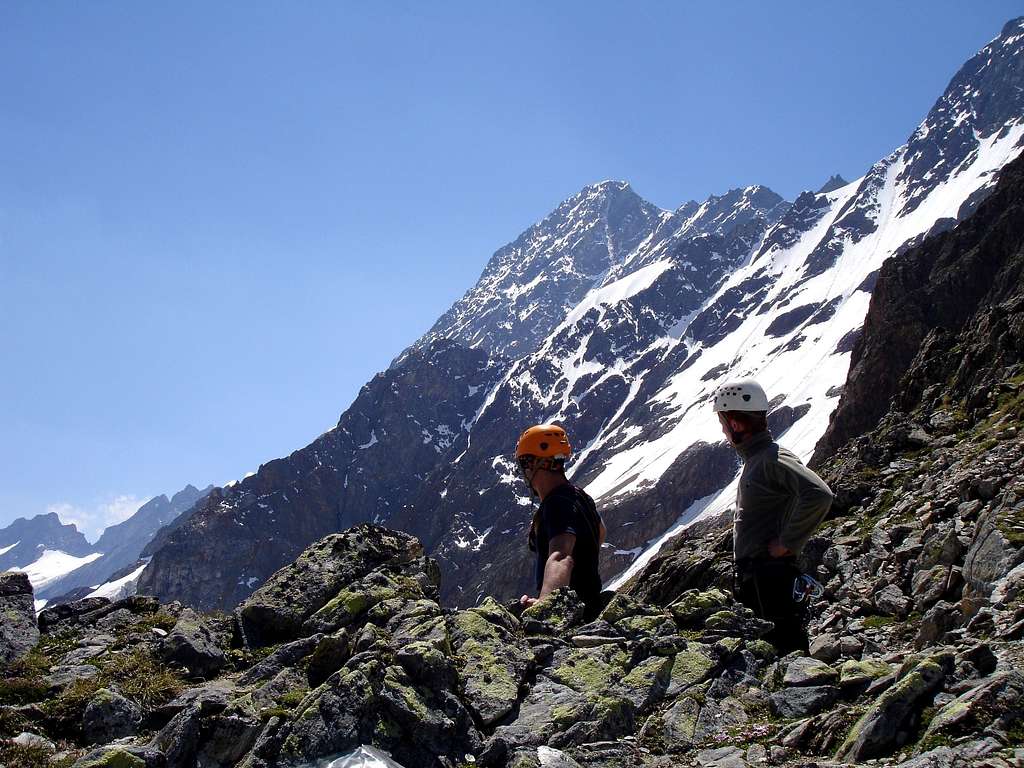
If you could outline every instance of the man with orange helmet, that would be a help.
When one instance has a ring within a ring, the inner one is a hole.
[[[517,462],[532,493],[540,499],[540,505],[534,514],[528,541],[530,549],[537,554],[536,577],[539,599],[523,595],[520,603],[528,607],[557,589],[567,586],[574,590],[586,606],[585,618],[595,619],[602,607],[601,597],[602,583],[598,568],[599,552],[605,537],[605,528],[592,498],[581,489],[569,482],[565,474],[565,464],[571,455],[571,447],[565,430],[557,425],[545,424],[531,427],[521,434],[516,449]]]

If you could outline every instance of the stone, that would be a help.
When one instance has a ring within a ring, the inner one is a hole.
[[[527,634],[564,634],[569,628],[579,625],[585,612],[585,607],[573,590],[563,587],[553,592],[544,599],[537,602],[523,611],[520,619]]]
[[[259,719],[245,715],[223,713],[207,719],[203,722],[204,737],[197,754],[196,766],[234,766],[250,751],[261,732],[263,725]]]
[[[966,616],[971,616],[985,603],[997,582],[1009,573],[1016,564],[1015,558],[1017,550],[1006,538],[998,526],[997,512],[990,509],[979,517],[975,528],[976,532],[964,560],[963,575],[965,582],[962,609]]]
[[[726,746],[713,749],[700,750],[696,755],[697,764],[703,768],[747,768],[744,751],[737,746]]]
[[[496,602],[489,598],[480,607],[459,612],[451,617],[451,643],[455,656],[457,672],[464,692],[464,701],[484,725],[490,725],[508,714],[518,701],[520,688],[533,665],[533,653],[526,642],[515,618]]]
[[[805,657],[798,657],[787,665],[783,680],[785,686],[818,686],[834,683],[838,677],[836,670],[827,664],[816,659]]]
[[[865,660],[849,660],[843,663],[840,669],[839,683],[842,689],[866,687],[873,681],[891,674],[893,670],[890,664],[879,660],[863,659]]]
[[[187,668],[194,677],[208,678],[216,674],[227,662],[226,654],[221,646],[223,639],[218,637],[207,621],[192,609],[186,608],[182,612],[173,628],[161,644],[161,655],[166,661],[179,664]]]
[[[169,766],[193,765],[200,741],[203,715],[199,702],[194,702],[178,713],[150,740],[148,747],[163,753]]]
[[[86,680],[96,677],[99,673],[99,669],[92,665],[74,665],[70,666],[57,666],[43,679],[51,693],[56,693],[66,688],[78,680]]]
[[[168,762],[162,753],[151,748],[131,745],[108,745],[95,749],[73,763],[72,768],[171,768],[174,764]]]
[[[0,574],[0,615],[3,619],[0,623],[0,664],[7,664],[22,658],[32,650],[38,642],[40,634],[37,624],[34,606],[34,592],[27,575],[22,572],[5,571]]]
[[[937,565],[929,569],[919,570],[914,576],[911,589],[915,607],[919,611],[924,611],[944,596],[950,581],[950,567],[942,565]]]
[[[670,606],[670,610],[680,627],[685,629],[699,626],[711,615],[731,605],[733,601],[723,590],[717,589],[704,590],[692,589],[684,592]]]
[[[814,685],[784,688],[772,694],[769,700],[772,713],[783,718],[790,719],[806,717],[817,713],[830,706],[838,699],[840,691],[838,687],[830,685]]]
[[[1024,674],[1015,670],[996,674],[984,680],[943,707],[937,712],[929,724],[923,740],[939,735],[950,738],[987,731],[1006,731],[1024,719]]]
[[[905,617],[909,613],[912,604],[909,598],[896,586],[890,584],[877,593],[874,598],[874,605],[880,613],[901,618]]]
[[[296,640],[303,632],[303,625],[312,616],[334,602],[333,608],[344,609],[346,615],[357,615],[368,608],[369,597],[349,590],[350,585],[364,578],[377,568],[386,565],[398,568],[415,560],[423,555],[422,545],[412,536],[365,523],[342,533],[328,535],[306,549],[295,561],[276,572],[236,609],[246,644],[252,647]]]
[[[37,734],[29,732],[22,732],[15,737],[11,741],[20,746],[50,752],[56,752],[56,746],[53,742],[46,738]]]
[[[127,736],[134,735],[139,729],[143,713],[136,704],[112,690],[104,688],[95,693],[84,709],[82,725],[83,735],[89,743],[96,744],[106,743]]]
[[[859,658],[864,650],[864,643],[863,639],[852,635],[847,635],[840,638],[840,648],[842,656],[848,658]]]
[[[809,653],[810,657],[825,663],[831,663],[837,661],[841,655],[841,648],[839,640],[833,635],[828,633],[815,637],[811,642],[809,648]]]
[[[939,601],[928,610],[922,618],[915,642],[918,648],[923,648],[937,642],[952,629],[960,624],[962,618],[959,609],[952,604],[944,601]]]
[[[942,684],[945,674],[942,664],[936,659],[928,658],[915,665],[909,673],[881,695],[851,729],[836,755],[839,761],[856,762],[887,755],[899,745],[898,738],[910,717],[924,705]]]
[[[308,659],[307,672],[310,684],[314,686],[318,686],[325,681],[335,672],[342,667],[351,655],[351,642],[346,630],[342,629],[334,633],[324,637],[317,645]]]
[[[710,646],[692,642],[687,649],[679,652],[673,657],[666,695],[673,697],[677,696],[685,690],[706,680],[718,666],[718,659]]]
[[[293,666],[302,659],[314,652],[324,638],[323,634],[316,634],[281,646],[275,650],[267,657],[243,673],[238,680],[238,684],[244,686],[251,685],[257,682],[270,679],[280,672],[286,666]]]
[[[80,618],[98,614],[113,604],[108,598],[97,597],[95,598],[86,598],[68,603],[62,603],[58,605],[45,608],[38,614],[38,625],[41,632],[50,633],[73,626],[80,625]],[[84,623],[89,623],[87,619]]]

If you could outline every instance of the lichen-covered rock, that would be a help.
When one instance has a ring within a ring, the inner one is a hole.
[[[328,633],[354,625],[379,604],[391,601],[406,601],[422,599],[424,595],[420,582],[410,575],[403,573],[403,569],[381,566],[355,581],[347,585],[326,603],[304,621],[300,630],[302,634]]]
[[[7,664],[23,657],[36,646],[40,634],[37,625],[34,607],[34,591],[26,573],[6,571],[0,574],[0,664]]]
[[[785,686],[813,686],[828,685],[834,683],[838,677],[836,670],[827,664],[816,659],[805,657],[798,657],[787,665],[783,680]]]
[[[457,665],[457,670],[465,701],[485,727],[492,724],[509,713],[518,701],[520,688],[533,664],[533,653],[525,641],[514,617],[495,601],[489,599],[479,608],[459,612],[451,617],[451,639]]]
[[[346,599],[345,590],[377,568],[386,564],[400,566],[423,556],[422,545],[414,537],[372,525],[359,525],[343,533],[329,535],[307,548],[296,561],[279,570],[240,605],[237,611],[245,640],[250,645],[263,645],[294,640],[303,632],[303,623],[337,597],[335,618],[357,615],[369,607],[357,593]],[[307,634],[323,630],[313,628]],[[428,581],[436,574],[426,574]]]
[[[205,678],[213,676],[226,665],[227,660],[224,648],[225,638],[219,636],[204,618],[191,609],[184,609],[172,629],[161,645],[161,654],[167,661],[185,666],[194,677]]]
[[[1024,719],[1024,674],[1017,671],[1006,671],[992,676],[958,697],[938,711],[929,724],[922,742],[927,745],[934,736],[957,737],[967,734],[991,733],[1001,737]]]
[[[702,625],[708,617],[726,608],[733,603],[732,598],[720,589],[714,589],[704,590],[692,589],[685,592],[674,602],[669,606],[672,613],[681,628],[696,628]]]
[[[851,730],[837,753],[837,759],[853,762],[884,756],[899,746],[898,735],[905,729],[907,720],[922,708],[942,683],[946,674],[941,663],[937,660],[930,658],[920,662],[905,676],[892,687],[885,691]]]
[[[840,686],[845,689],[856,688],[860,686],[866,686],[876,679],[882,678],[892,673],[892,667],[888,663],[878,660],[864,659],[866,660],[848,660],[840,667],[839,682]]]
[[[529,634],[564,634],[569,628],[580,625],[586,608],[573,590],[563,587],[553,592],[546,597],[523,611],[520,618],[525,630]]]
[[[238,679],[238,685],[247,686],[274,677],[287,666],[292,666],[316,651],[325,638],[324,634],[316,634],[283,645],[275,650],[268,656],[244,672]]]
[[[171,768],[176,764],[169,762],[161,752],[150,748],[130,745],[117,745],[100,747],[81,758],[74,763],[72,768]]]
[[[82,732],[88,742],[94,744],[103,744],[122,737],[134,735],[138,730],[141,723],[143,714],[138,705],[114,691],[105,688],[97,691],[86,706],[83,715]]]

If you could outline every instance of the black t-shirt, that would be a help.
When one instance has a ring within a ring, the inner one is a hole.
[[[602,583],[598,568],[600,518],[594,502],[588,494],[570,483],[566,483],[551,491],[543,500],[538,511],[537,535],[536,539],[537,551],[536,575],[538,591],[542,587],[546,562],[548,558],[551,539],[561,534],[568,533],[574,534],[576,538],[572,554],[573,566],[569,585],[586,604],[588,615],[592,617],[599,613]]]

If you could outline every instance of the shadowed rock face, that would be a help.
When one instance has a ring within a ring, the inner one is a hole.
[[[1,572],[0,577],[0,664],[7,664],[19,659],[28,653],[38,641],[39,633],[35,620],[34,599],[32,587],[26,574],[18,572]]]
[[[974,215],[953,230],[933,238],[887,261],[879,274],[862,334],[855,345],[844,396],[816,450],[811,464],[818,464],[851,439],[873,428],[895,399],[896,408],[906,411],[920,404],[929,385],[945,385],[929,405],[951,393],[961,397],[978,391],[970,404],[985,396],[978,388],[1000,375],[1000,370],[1024,360],[1015,332],[1024,299],[1024,245],[1024,160],[1019,159],[1004,168],[998,188]]]

